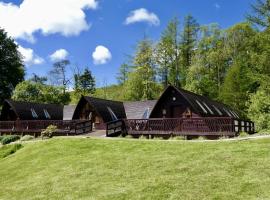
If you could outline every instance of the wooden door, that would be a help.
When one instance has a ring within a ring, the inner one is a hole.
[[[171,106],[171,118],[181,118],[184,112],[185,112],[185,108],[181,105],[177,105],[175,106]]]

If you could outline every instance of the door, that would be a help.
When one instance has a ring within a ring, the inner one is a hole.
[[[181,105],[174,105],[176,106],[171,106],[171,118],[182,118],[183,113],[185,112],[185,108]]]

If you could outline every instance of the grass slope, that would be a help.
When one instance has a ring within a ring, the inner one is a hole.
[[[249,141],[215,142],[161,141],[92,139],[67,139],[59,138],[46,141],[24,144],[24,148],[9,156],[0,160],[0,199],[20,199],[24,200],[39,199],[133,199],[212,199],[270,199],[270,139],[265,139]]]

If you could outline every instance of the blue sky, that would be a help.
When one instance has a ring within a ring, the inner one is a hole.
[[[41,75],[47,75],[54,61],[65,57],[70,60],[73,66],[79,66],[80,68],[89,67],[96,78],[97,86],[102,86],[106,81],[108,85],[117,82],[115,77],[121,64],[127,60],[127,55],[131,55],[134,51],[136,42],[143,38],[145,34],[154,40],[158,39],[161,33],[165,28],[169,20],[176,16],[180,18],[180,26],[185,15],[190,14],[194,16],[200,24],[218,23],[222,28],[226,28],[234,24],[245,20],[245,14],[250,11],[250,4],[255,2],[255,0],[158,0],[48,0],[17,0],[11,1],[5,0],[0,2],[0,27],[5,28],[9,35],[15,38],[16,42],[20,45],[20,50],[25,57],[25,62],[27,75],[26,79],[34,73]],[[93,53],[96,50],[95,55],[93,59]]]

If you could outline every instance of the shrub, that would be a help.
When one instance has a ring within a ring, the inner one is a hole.
[[[174,137],[170,138],[173,140],[186,140],[185,136],[176,136]]]
[[[0,159],[3,158],[4,158],[14,153],[18,150],[23,147],[21,144],[13,144],[15,145],[10,145],[2,147],[0,150]]]
[[[30,135],[26,135],[24,136],[19,140],[23,141],[27,141],[35,139],[33,138],[35,137]]]
[[[245,137],[249,136],[249,134],[245,132],[240,132],[239,135],[239,137]]]
[[[54,135],[52,134],[55,133],[57,129],[57,126],[53,125],[49,125],[46,129],[41,132],[41,135],[42,139],[45,138],[50,138]]]
[[[11,135],[7,136],[4,136],[2,140],[1,141],[1,142],[3,145],[8,144],[12,142],[16,141],[20,139],[20,136],[16,135]]]

